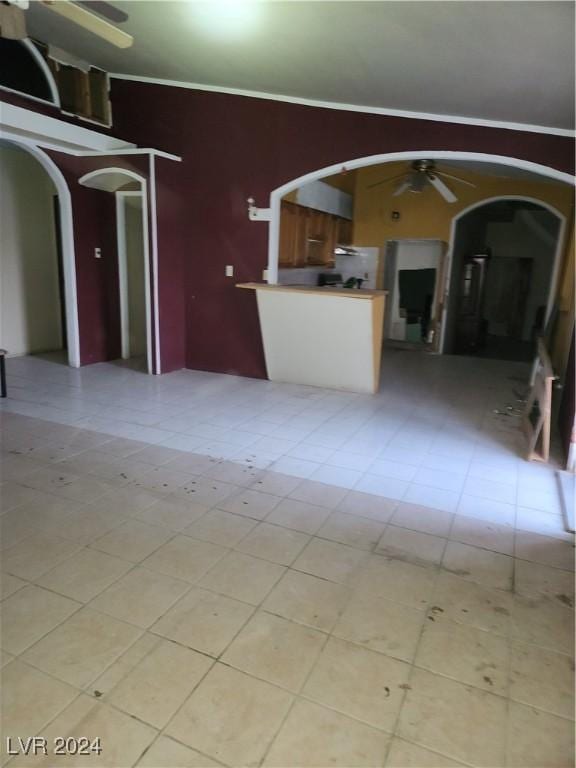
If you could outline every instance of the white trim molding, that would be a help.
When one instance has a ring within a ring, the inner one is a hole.
[[[114,150],[135,148],[134,144],[117,138],[82,127],[30,110],[0,101],[0,136],[16,140],[25,140],[32,143],[61,151],[97,150],[101,154],[106,154]]]
[[[59,108],[61,107],[60,97],[55,79],[46,61],[40,52],[29,37],[19,41],[30,53],[35,60],[43,74],[51,93],[52,101],[44,103],[50,103]],[[25,93],[19,92],[24,96],[29,96]]]
[[[155,156],[151,154],[149,157],[149,172],[150,194],[149,202],[150,206],[152,272],[153,284],[154,314],[155,366],[154,373],[161,374],[160,336],[159,305],[158,263],[159,265],[158,254],[157,208],[157,200]]]
[[[271,216],[269,230],[268,255],[268,283],[276,284],[278,280],[278,267],[281,201],[284,196],[309,182],[322,179],[345,170],[349,171],[368,166],[400,161],[411,161],[420,159],[474,161],[514,167],[533,172],[574,186],[574,177],[568,174],[547,166],[509,156],[482,153],[435,150],[417,151],[415,150],[374,155],[358,158],[321,168],[292,180],[273,190],[270,195]]]
[[[62,256],[64,285],[64,297],[68,354],[68,362],[71,367],[80,367],[80,342],[75,255],[71,194],[65,179],[60,170],[49,156],[39,148],[26,142],[10,138],[8,141],[19,146],[35,158],[44,169],[51,179],[56,189],[59,201]]]
[[[175,87],[186,89],[240,96],[295,104],[320,108],[411,119],[467,125],[546,134],[572,138],[576,136],[576,131],[552,126],[545,126],[456,115],[448,115],[388,108],[327,101],[228,87],[219,86],[118,73],[109,73],[110,78],[115,79]]]

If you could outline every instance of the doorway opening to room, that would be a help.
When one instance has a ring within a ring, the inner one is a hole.
[[[70,347],[69,330],[75,323],[75,312],[70,310],[70,303],[75,310],[75,297],[68,294],[73,276],[65,274],[71,263],[70,254],[66,252],[62,225],[63,207],[55,181],[37,157],[24,146],[4,140],[0,145],[0,196],[2,203],[0,214],[1,249],[0,272],[0,345],[11,356],[48,354],[53,360],[76,364],[77,349],[74,337]]]
[[[84,186],[114,194],[116,210],[116,239],[118,279],[120,351],[123,364],[133,369],[153,373],[155,369],[154,347],[152,327],[153,309],[153,293],[151,287],[151,274],[148,213],[147,183],[145,178],[134,172],[121,168],[104,168],[87,174],[78,181]]]
[[[534,360],[537,336],[542,334],[550,314],[549,298],[561,228],[561,218],[542,204],[521,199],[500,199],[483,204],[464,214],[457,220],[452,247],[452,267],[449,286],[444,349],[445,353],[526,362]]]

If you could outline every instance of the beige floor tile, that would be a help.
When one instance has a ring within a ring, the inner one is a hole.
[[[221,765],[212,759],[165,736],[160,736],[151,746],[137,764],[137,768],[166,768],[170,767],[187,768],[216,768]]]
[[[489,521],[461,515],[455,515],[453,524],[450,534],[450,539],[462,543],[507,555],[514,555],[514,529],[510,526],[502,525]]]
[[[348,604],[333,630],[335,636],[363,645],[368,648],[409,662],[413,660],[425,617],[425,612],[367,593],[356,592]]]
[[[62,765],[72,768],[123,768],[133,765],[157,736],[157,730],[87,695],[81,695],[58,716],[42,734],[47,739],[49,744],[53,744],[56,737],[77,738],[81,735],[92,741],[100,738],[101,754],[60,756],[56,759],[52,754],[31,763],[15,761],[15,768],[22,768],[37,765],[41,768],[51,768],[58,765]]]
[[[155,503],[136,513],[134,518],[146,523],[163,527],[175,532],[179,532],[200,518],[208,511],[209,507],[199,504],[193,502],[189,503],[178,500],[173,500],[166,498]]]
[[[449,540],[442,562],[442,568],[446,571],[465,579],[479,583],[485,586],[505,590],[510,590],[512,586],[513,568],[513,558],[497,553]]]
[[[324,507],[289,498],[281,501],[267,517],[267,522],[283,526],[298,531],[305,533],[314,534],[321,526],[330,514],[330,510]]]
[[[289,570],[283,577],[263,603],[263,608],[268,611],[300,623],[308,625],[327,632],[331,630],[349,598],[350,592],[345,586],[331,582],[306,574],[295,571]]]
[[[87,608],[83,608],[38,642],[27,651],[23,658],[35,666],[58,678],[78,687],[84,687],[99,675],[137,639],[142,632],[133,626]]]
[[[372,550],[379,540],[385,528],[384,524],[378,522],[342,512],[334,511],[318,531],[317,536],[362,549]]]
[[[417,668],[411,677],[410,686],[400,716],[396,734],[400,737],[457,760],[479,766],[505,766],[506,721],[507,701],[503,698]]]
[[[574,722],[524,705],[510,702],[507,765],[511,768],[570,768],[574,765]]]
[[[134,566],[131,563],[95,550],[85,548],[80,551],[38,579],[38,584],[66,596],[82,602],[87,602],[100,593]]]
[[[510,697],[522,703],[568,718],[574,718],[574,661],[571,656],[554,652],[531,645],[515,641],[511,650]]]
[[[390,599],[410,606],[414,608],[423,608],[427,606],[432,597],[436,576],[435,572],[428,567],[417,566],[398,560],[390,560],[379,555],[372,555],[352,579],[351,586],[361,594],[366,593]]]
[[[437,753],[398,738],[394,737],[391,744],[385,764],[385,768],[459,768],[464,765]]]
[[[255,481],[251,487],[254,490],[265,493],[274,495],[280,497],[286,496],[300,484],[301,479],[299,478],[272,471],[266,471],[266,473]]]
[[[397,507],[390,519],[390,523],[396,526],[440,537],[447,537],[451,526],[453,515],[448,512],[430,508],[419,505],[406,502],[399,502]]]
[[[364,551],[341,544],[321,539],[313,538],[293,564],[292,568],[338,583],[345,583],[349,581],[357,570],[366,562],[369,555]]]
[[[77,513],[67,516],[66,525],[62,527],[60,536],[83,546],[90,544],[121,525],[128,520],[127,516],[119,514],[116,510],[101,509],[94,503],[93,505],[83,505]]]
[[[138,567],[132,570],[90,602],[90,608],[146,629],[169,609],[189,588],[188,583]]]
[[[273,767],[299,766],[309,768],[319,768],[319,766],[339,766],[343,768],[380,766],[389,740],[389,736],[375,729],[313,703],[305,701],[297,701],[288,716],[262,765]]]
[[[178,535],[161,547],[142,563],[145,567],[155,571],[193,584],[227,553],[227,549],[211,543],[194,539],[185,535]]]
[[[42,728],[77,696],[78,692],[74,688],[47,675],[15,659],[2,670],[2,695],[0,699],[0,707],[3,735],[0,753],[5,758],[7,748],[6,737],[10,736],[14,739],[20,736],[24,738],[38,734]]]
[[[242,490],[241,492],[233,495],[218,504],[219,508],[228,512],[241,515],[258,520],[264,519],[277,505],[281,501],[280,497],[254,490]]]
[[[511,593],[482,586],[445,572],[440,572],[435,587],[432,602],[437,612],[441,614],[443,618],[503,635],[508,635],[510,631],[510,618],[512,610],[513,599]]]
[[[3,649],[17,656],[81,607],[80,603],[46,590],[30,585],[18,591],[2,603],[0,644]]]
[[[416,565],[424,566],[440,564],[446,543],[445,539],[427,534],[390,525],[385,531],[376,548],[377,553],[391,559],[396,559]]]
[[[286,571],[285,567],[238,552],[231,552],[213,567],[199,582],[200,586],[254,605],[259,605]]]
[[[271,740],[281,723],[291,704],[292,696],[276,687],[221,664],[216,664],[200,684],[165,730],[166,734],[226,764],[240,766],[257,765],[262,758]]]
[[[41,504],[46,494],[41,491],[45,489],[37,490],[34,483],[34,488],[28,480],[37,477],[38,473],[36,472],[30,475],[25,485],[15,482],[6,482],[2,484],[1,495],[1,506],[2,512],[7,512],[13,509],[32,503],[37,503]]]
[[[247,673],[288,689],[294,692],[298,692],[317,658],[326,639],[326,635],[312,629],[263,612],[254,615],[233,641],[222,657],[222,661]]]
[[[193,588],[188,594],[174,605],[150,630],[155,633],[194,649],[218,657],[248,619],[253,610],[250,606],[230,598],[201,589]]]
[[[6,550],[2,556],[2,570],[10,574],[31,581],[36,579],[76,552],[79,547],[74,543],[59,537],[49,536],[42,534],[33,534]]]
[[[560,604],[553,602],[546,598],[535,599],[519,597],[515,597],[512,606],[512,616],[511,627],[513,636],[522,641],[535,644],[549,649],[569,654],[573,652],[574,646],[574,611]]]
[[[98,677],[92,681],[89,688],[89,692],[93,693],[96,697],[105,700],[107,695],[143,660],[160,641],[157,635],[149,633],[145,633],[123,653]]]
[[[516,534],[515,547],[515,556],[522,559],[572,571],[574,570],[575,558],[575,551],[573,543],[533,533],[517,530]]]
[[[67,521],[72,517],[74,512],[81,507],[77,504],[61,498],[62,508],[57,507],[45,508],[36,502],[13,509],[0,517],[1,549],[3,550],[8,548],[32,533],[41,533],[51,536],[60,537],[66,528]]]
[[[399,502],[378,496],[358,491],[351,490],[339,503],[337,509],[342,512],[349,514],[372,519],[386,524],[391,518]]]
[[[521,560],[515,560],[515,580],[514,584],[516,593],[524,596],[536,598],[543,596],[573,608],[575,585],[573,572],[561,570],[542,564]]]
[[[310,539],[308,535],[265,522],[259,524],[236,546],[236,550],[249,554],[283,565],[290,565],[301,552]]]
[[[119,684],[112,692],[107,700],[120,709],[160,729],[164,727],[203,677],[213,663],[207,656],[163,639]]]
[[[13,655],[5,651],[0,649],[0,669],[7,665],[10,662],[15,658]]]
[[[493,633],[447,620],[440,614],[433,615],[432,609],[421,639],[415,661],[415,665],[457,680],[501,695],[507,695],[510,652],[507,639]]]
[[[10,596],[20,589],[27,585],[29,583],[24,580],[6,573],[0,573],[0,599],[3,600]]]
[[[311,480],[304,480],[289,494],[290,498],[331,509],[334,509],[343,499],[347,495],[348,489],[343,488]]]
[[[226,547],[233,547],[247,535],[257,524],[256,520],[217,509],[213,509],[208,512],[200,519],[184,529],[183,533],[194,538]]]
[[[405,686],[408,681],[410,667],[405,663],[350,643],[331,638],[328,642],[303,689],[303,695],[336,710],[372,725],[388,731],[392,730],[402,702]]]
[[[93,506],[98,509],[114,512],[121,516],[132,516],[136,514],[140,511],[157,502],[160,498],[159,494],[131,485],[120,488],[116,488],[98,499]]]
[[[171,531],[157,526],[153,526],[134,520],[129,520],[92,543],[92,547],[98,550],[136,563],[141,561],[157,549],[174,535]]]
[[[214,479],[244,487],[251,486],[260,476],[260,471],[256,469],[248,461],[246,465],[230,461],[217,461],[209,466],[203,473],[205,477]],[[246,447],[246,459],[250,458],[250,449]]]

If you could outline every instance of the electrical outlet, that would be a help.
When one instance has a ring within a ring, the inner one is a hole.
[[[101,257],[101,248],[94,248],[94,257],[98,259],[102,258]]]
[[[262,273],[262,278],[264,281],[268,281],[268,270],[266,269],[264,269]]]
[[[228,277],[233,277],[234,273],[234,269],[233,265],[227,265],[225,268],[225,275]]]

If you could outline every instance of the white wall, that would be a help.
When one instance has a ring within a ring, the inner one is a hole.
[[[50,178],[36,160],[24,151],[9,145],[0,145],[0,346],[8,350],[9,355],[20,355],[62,348],[62,338],[57,256],[53,206],[53,197],[56,191]]]

